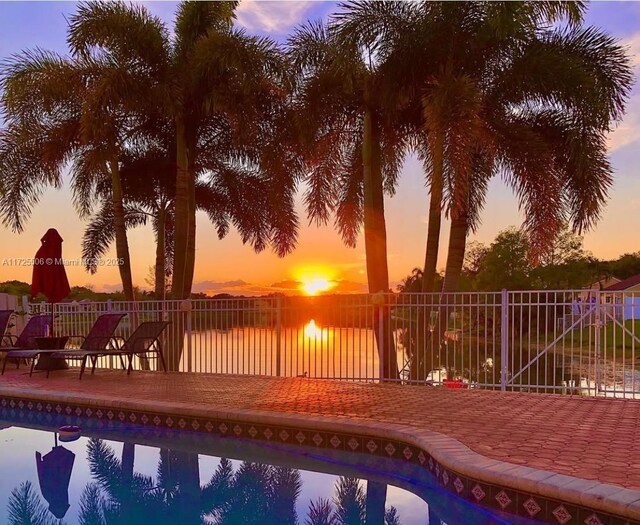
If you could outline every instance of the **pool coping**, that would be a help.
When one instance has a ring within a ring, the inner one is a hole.
[[[4,387],[0,384],[0,407],[91,417],[136,421],[140,423],[179,429],[184,428],[230,437],[241,437],[246,439],[277,440],[295,445],[318,438],[325,448],[350,447],[352,452],[376,454],[419,463],[433,474],[442,487],[479,505],[535,519],[542,519],[563,525],[579,515],[587,517],[579,522],[589,525],[636,525],[640,524],[640,490],[636,490],[505,462],[478,454],[456,439],[440,433],[410,426],[371,420],[354,420],[345,416],[282,413],[247,409],[221,410],[204,406],[171,401],[147,402],[115,396],[94,395],[87,391],[81,395],[37,388]]]

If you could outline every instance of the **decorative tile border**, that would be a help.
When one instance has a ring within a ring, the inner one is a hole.
[[[258,424],[226,418],[195,417],[151,411],[74,403],[0,396],[0,417],[14,417],[25,411],[43,415],[49,414],[51,422],[57,416],[89,418],[106,426],[111,422],[116,422],[177,431],[184,430],[225,438],[241,438],[297,446],[303,446],[383,457],[418,465],[430,473],[441,487],[473,503],[498,511],[557,525],[640,525],[639,521],[633,521],[586,507],[576,505],[494,484],[490,484],[459,473],[441,464],[429,453],[421,448],[403,441],[342,432],[335,432],[282,425]]]

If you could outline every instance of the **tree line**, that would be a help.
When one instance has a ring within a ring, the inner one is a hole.
[[[500,232],[489,245],[477,242],[469,243],[460,278],[459,291],[498,291],[502,289],[515,290],[555,290],[592,288],[598,290],[603,288],[609,279],[614,278],[621,280],[640,274],[640,252],[626,253],[614,259],[598,259],[583,248],[583,238],[565,227],[538,257],[537,264],[533,262],[531,253],[532,249],[528,236],[522,229],[511,227]],[[421,292],[422,270],[416,267],[397,287],[399,292],[412,293]],[[444,273],[438,273],[437,278],[441,284],[444,280]]]
[[[605,136],[622,117],[633,79],[626,50],[609,34],[583,24],[585,2],[352,2],[342,3],[326,22],[308,21],[296,28],[284,44],[251,34],[235,25],[236,2],[181,2],[171,28],[143,6],[120,3],[81,3],[68,21],[68,56],[34,48],[4,59],[0,72],[1,106],[5,124],[0,134],[0,217],[5,225],[20,232],[45,188],[61,186],[63,171],[69,167],[74,206],[88,224],[83,241],[83,256],[90,260],[102,255],[115,243],[125,298],[134,299],[127,229],[150,222],[156,238],[155,286],[162,298],[166,276],[171,276],[171,298],[190,297],[195,263],[196,210],[204,211],[222,239],[233,226],[257,252],[269,247],[282,257],[295,248],[300,218],[293,207],[296,193],[303,186],[307,217],[321,226],[332,222],[347,245],[353,245],[363,229],[369,292],[389,291],[384,200],[395,192],[406,155],[417,154],[424,167],[429,213],[425,258],[420,277],[420,291],[453,291],[464,285],[468,270],[464,266],[467,236],[479,226],[490,179],[500,176],[512,187],[526,219],[521,230],[529,260],[535,265],[565,225],[579,233],[592,227],[600,217],[612,180]],[[444,278],[437,289],[436,265],[442,217],[452,220]]]

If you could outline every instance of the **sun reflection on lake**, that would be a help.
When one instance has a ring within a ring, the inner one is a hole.
[[[322,339],[324,334],[322,328],[316,325],[315,320],[312,319],[310,322],[305,325],[304,330],[304,334],[305,338],[310,339]]]

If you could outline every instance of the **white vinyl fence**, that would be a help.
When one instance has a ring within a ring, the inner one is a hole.
[[[640,398],[640,294],[575,291],[506,291],[489,293],[344,295],[213,299],[196,299],[185,301],[79,302],[54,304],[55,335],[86,334],[99,314],[110,312],[128,313],[117,330],[125,339],[140,322],[147,320],[165,320],[171,322],[162,339],[164,353],[179,371],[197,373],[248,374],[370,381],[386,380],[414,384],[456,387]],[[29,304],[29,314],[49,312],[49,303]],[[104,358],[100,366],[118,366],[118,360]],[[136,363],[137,367],[157,368],[154,363]]]

